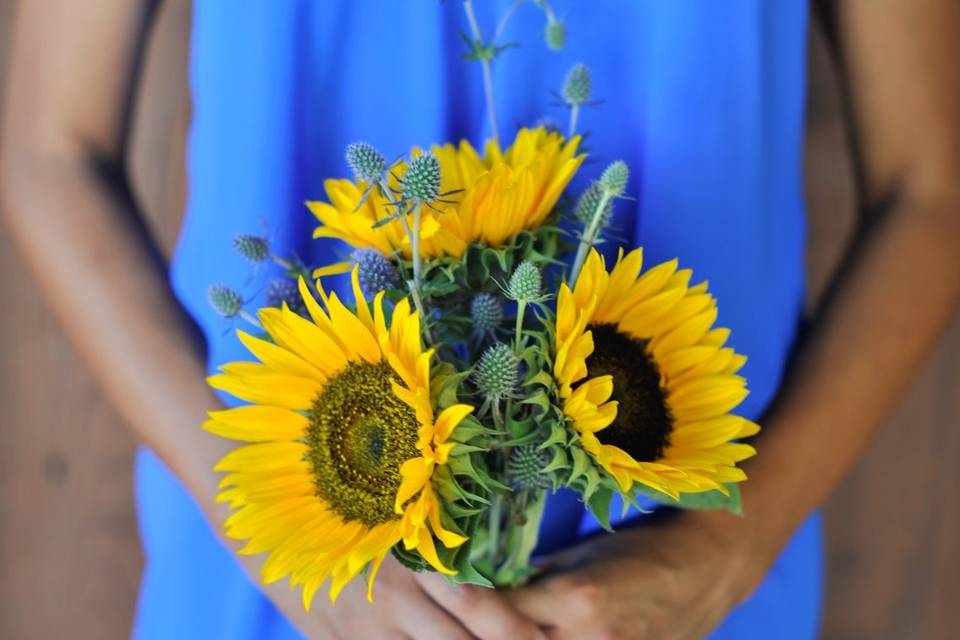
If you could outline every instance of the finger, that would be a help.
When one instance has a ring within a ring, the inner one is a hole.
[[[425,594],[421,592],[415,599],[400,604],[400,609],[396,611],[395,622],[404,633],[412,640],[474,640],[474,636],[456,619],[435,603]]]
[[[522,615],[510,606],[502,594],[487,588],[470,585],[451,585],[439,574],[419,573],[417,580],[430,597],[442,607],[458,618],[467,629],[482,640],[516,639],[521,640],[546,640],[547,636],[530,620]]]
[[[546,626],[558,625],[563,612],[559,610],[556,596],[544,587],[545,580],[525,586],[521,588],[505,591],[504,595],[512,608],[539,625]]]

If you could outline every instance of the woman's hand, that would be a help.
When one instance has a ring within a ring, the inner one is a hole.
[[[347,639],[382,639],[409,638],[415,640],[470,640],[477,637],[483,640],[520,640],[547,639],[546,634],[531,621],[511,607],[502,594],[486,588],[463,585],[451,587],[441,575],[434,573],[412,573],[391,557],[383,562],[374,585],[374,602],[368,602],[364,580],[356,580],[345,588],[334,605],[330,605],[320,591],[310,613],[305,612],[300,603],[299,591],[292,591],[282,584],[282,592],[268,588],[267,593],[284,613],[307,637]]]
[[[509,593],[508,598],[517,609],[539,623],[551,638],[682,639],[699,639],[714,629],[732,609],[752,593],[766,569],[769,555],[757,552],[745,534],[744,520],[729,513],[682,513],[665,523],[619,531],[614,535],[595,538],[548,559],[544,576],[527,586]]]

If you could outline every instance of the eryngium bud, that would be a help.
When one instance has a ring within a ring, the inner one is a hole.
[[[548,21],[544,34],[546,43],[549,48],[554,51],[559,51],[563,49],[565,45],[566,34],[565,29],[565,25],[562,21],[556,20]]]
[[[551,484],[551,479],[549,474],[543,472],[549,461],[548,451],[538,448],[536,444],[528,444],[512,448],[508,457],[506,469],[511,480],[522,487],[532,489],[547,489]]]
[[[270,282],[266,291],[266,305],[270,307],[282,308],[284,302],[292,311],[306,318],[307,312],[305,304],[300,294],[297,284],[293,281],[287,278],[278,278]]]
[[[347,146],[345,154],[347,164],[353,172],[356,180],[372,183],[380,179],[386,169],[385,157],[371,145],[365,142],[354,142]]]
[[[415,202],[420,203],[429,203],[437,199],[440,193],[441,181],[441,169],[439,160],[430,152],[421,154],[411,161],[407,172],[402,181],[404,195]]]
[[[239,314],[242,308],[243,301],[239,293],[223,285],[217,284],[209,286],[207,294],[208,301],[212,308],[223,317],[228,318],[232,318]]]
[[[590,101],[592,92],[592,79],[590,70],[585,65],[578,63],[573,66],[568,72],[565,79],[562,91],[562,96],[565,102],[572,106],[577,106],[582,105]]]
[[[593,183],[579,196],[575,210],[575,216],[580,224],[585,228],[590,226],[592,220],[603,198],[603,191],[597,183]],[[608,198],[603,210],[599,213],[598,229],[603,229],[608,225],[612,216],[612,200]]]
[[[268,240],[264,237],[246,234],[240,234],[234,237],[234,246],[238,253],[246,259],[254,264],[258,264],[264,261],[270,257],[270,250]]]
[[[361,289],[366,297],[375,296],[378,292],[399,287],[400,279],[394,264],[377,249],[369,248],[355,250],[351,256],[351,261],[358,266],[358,277]]]
[[[629,176],[629,169],[625,162],[619,160],[610,164],[603,173],[599,181],[600,186],[612,197],[617,197],[622,196],[625,191]]]
[[[486,350],[477,364],[473,375],[477,386],[487,397],[498,400],[511,394],[516,388],[518,381],[520,361],[508,345],[501,343],[497,343]]]
[[[481,333],[489,333],[494,331],[501,323],[503,316],[503,307],[497,296],[489,293],[480,293],[473,298],[471,305],[471,316],[475,330]]]
[[[529,261],[524,261],[515,270],[509,281],[507,289],[510,298],[517,301],[524,301],[528,302],[540,298],[542,287],[542,275],[538,267]]]

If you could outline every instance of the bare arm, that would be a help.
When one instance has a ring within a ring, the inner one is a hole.
[[[716,626],[733,607],[753,590],[800,523],[828,497],[890,413],[950,321],[960,300],[960,79],[955,66],[960,57],[960,5],[954,0],[847,0],[836,5],[836,24],[847,73],[859,155],[863,211],[857,238],[825,304],[803,346],[757,444],[759,454],[745,465],[750,479],[743,485],[745,518],[718,512],[687,513],[660,529],[644,527],[580,546],[556,559],[567,570],[513,595],[517,607],[552,628],[552,637],[563,638],[593,634],[619,638],[700,638]]]
[[[227,514],[215,501],[217,477],[211,468],[232,445],[199,429],[208,410],[220,407],[204,381],[206,372],[202,356],[190,347],[196,343],[193,327],[170,290],[162,260],[142,224],[127,181],[124,162],[128,123],[141,48],[157,5],[156,0],[35,0],[20,3],[0,156],[0,193],[5,221],[55,314],[114,406],[137,435],[166,462],[198,500],[218,532]],[[264,589],[288,619],[309,636],[374,637],[514,638],[539,636],[536,626],[516,613],[496,594],[487,590],[453,589],[429,576],[415,577],[390,558],[380,572],[377,603],[371,608],[361,587],[348,586],[335,610],[319,605],[308,617],[297,594],[281,582]],[[242,561],[251,574],[258,575],[260,559],[247,556]]]
[[[950,321],[960,301],[960,80],[954,62],[960,58],[960,5],[949,0],[850,0],[837,4],[836,22],[846,68],[861,176],[862,210],[857,237],[770,418],[759,444],[762,453],[747,468],[753,480],[745,485],[746,503],[767,554],[775,553],[807,513],[826,499],[891,412]]]
[[[199,354],[188,345],[195,344],[193,329],[167,285],[164,265],[143,226],[130,193],[124,169],[124,145],[140,45],[154,10],[154,3],[99,0],[95,3],[49,2],[20,2],[0,159],[4,216],[8,227],[55,314],[110,399],[140,439],[154,449],[209,507],[216,487],[209,469],[224,449],[217,439],[196,429],[208,409],[216,407],[214,398],[202,381],[206,370]]]

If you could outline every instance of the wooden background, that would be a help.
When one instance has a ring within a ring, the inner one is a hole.
[[[0,638],[120,638],[128,636],[134,609],[141,560],[131,487],[131,466],[135,443],[100,395],[40,300],[4,233],[0,230],[0,539]],[[960,596],[960,398],[960,321],[956,323],[881,435],[827,507],[829,562],[824,639],[956,639]],[[137,192],[162,245],[168,252],[175,241],[183,200],[183,143],[190,112],[185,78],[190,12],[188,0],[167,0],[151,43],[140,100],[131,163]],[[851,226],[853,201],[848,160],[833,74],[818,35],[812,35],[807,153],[811,306],[816,301],[839,256]],[[0,0],[0,77],[2,81],[15,0]]]

